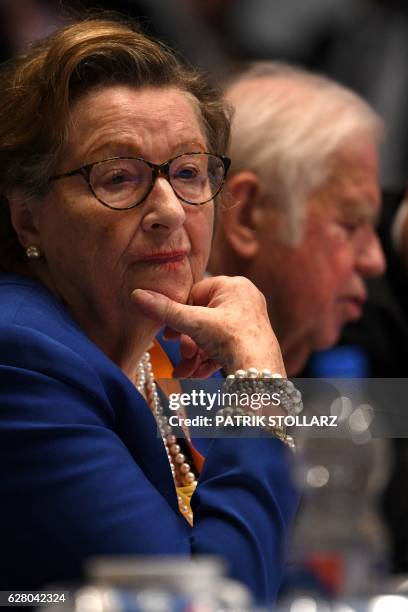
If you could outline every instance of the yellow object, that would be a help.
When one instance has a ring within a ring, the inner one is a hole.
[[[193,526],[193,513],[191,507],[191,498],[194,492],[196,487],[195,483],[180,487],[176,487],[178,502],[179,509],[181,513],[191,526]]]

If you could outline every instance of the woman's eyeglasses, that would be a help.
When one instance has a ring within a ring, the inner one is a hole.
[[[83,166],[70,172],[53,176],[48,180],[52,181],[77,175],[84,176],[92,193],[100,203],[112,209],[123,210],[131,209],[144,201],[152,190],[158,176],[163,176],[168,180],[176,196],[183,202],[193,205],[199,205],[210,201],[221,191],[231,162],[229,157],[200,152],[193,152],[179,155],[161,164],[155,164],[142,158],[132,157],[115,157]]]

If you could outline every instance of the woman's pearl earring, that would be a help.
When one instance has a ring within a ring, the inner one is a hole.
[[[30,246],[26,248],[26,254],[27,258],[32,259],[36,259],[40,258],[41,254],[40,250],[35,246]]]

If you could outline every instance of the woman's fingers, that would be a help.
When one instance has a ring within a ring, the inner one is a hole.
[[[192,336],[197,333],[199,326],[199,321],[194,312],[195,309],[205,310],[204,308],[187,306],[174,301],[162,294],[148,290],[137,289],[132,292],[132,298],[134,302],[144,315],[153,320],[172,328],[174,330]],[[205,313],[200,313],[202,319]]]
[[[192,359],[186,360],[182,360],[176,367],[173,372],[173,378],[207,378],[222,367],[212,359],[204,359],[199,355],[198,355]]]
[[[193,375],[193,377],[198,378],[208,378],[217,371],[221,369],[221,365],[211,359],[207,359],[200,365]]]
[[[204,362],[208,359],[222,365],[228,373],[251,367],[266,368],[285,376],[285,371],[278,343],[269,321],[265,298],[248,279],[241,277],[211,277],[197,283],[192,287],[188,305],[178,303],[157,292],[138,289],[132,293],[132,298],[137,306],[144,315],[182,335],[182,354],[184,358],[183,372],[188,370],[191,375],[202,375],[205,369]],[[200,364],[193,361],[197,352],[197,345],[204,355]]]
[[[183,333],[180,337],[180,350],[182,358],[180,362],[176,367],[172,375],[177,378],[207,378],[210,376],[221,367],[217,362],[209,358],[205,351],[199,348],[198,345],[188,336]]]
[[[194,357],[198,352],[199,348],[194,340],[185,334],[180,334],[180,350],[182,358],[186,359],[190,359]]]
[[[173,378],[189,378],[194,377],[194,374],[200,366],[202,361],[197,353],[193,358],[189,359],[183,359],[178,363],[173,372]]]
[[[180,337],[180,332],[177,331],[168,326],[166,326],[163,331],[163,336],[164,340],[169,340],[176,339]]]

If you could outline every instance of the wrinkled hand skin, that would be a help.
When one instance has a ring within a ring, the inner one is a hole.
[[[209,376],[216,368],[223,367],[227,373],[232,373],[239,369],[254,367],[258,369],[268,368],[273,372],[286,376],[280,348],[269,321],[265,298],[255,285],[244,277],[219,276],[205,279],[192,286],[188,305],[180,304],[161,294],[151,291],[135,290],[132,295],[135,305],[147,317],[167,327],[165,335],[169,337],[180,336],[182,361],[173,374],[179,377],[195,376],[203,378]]]

